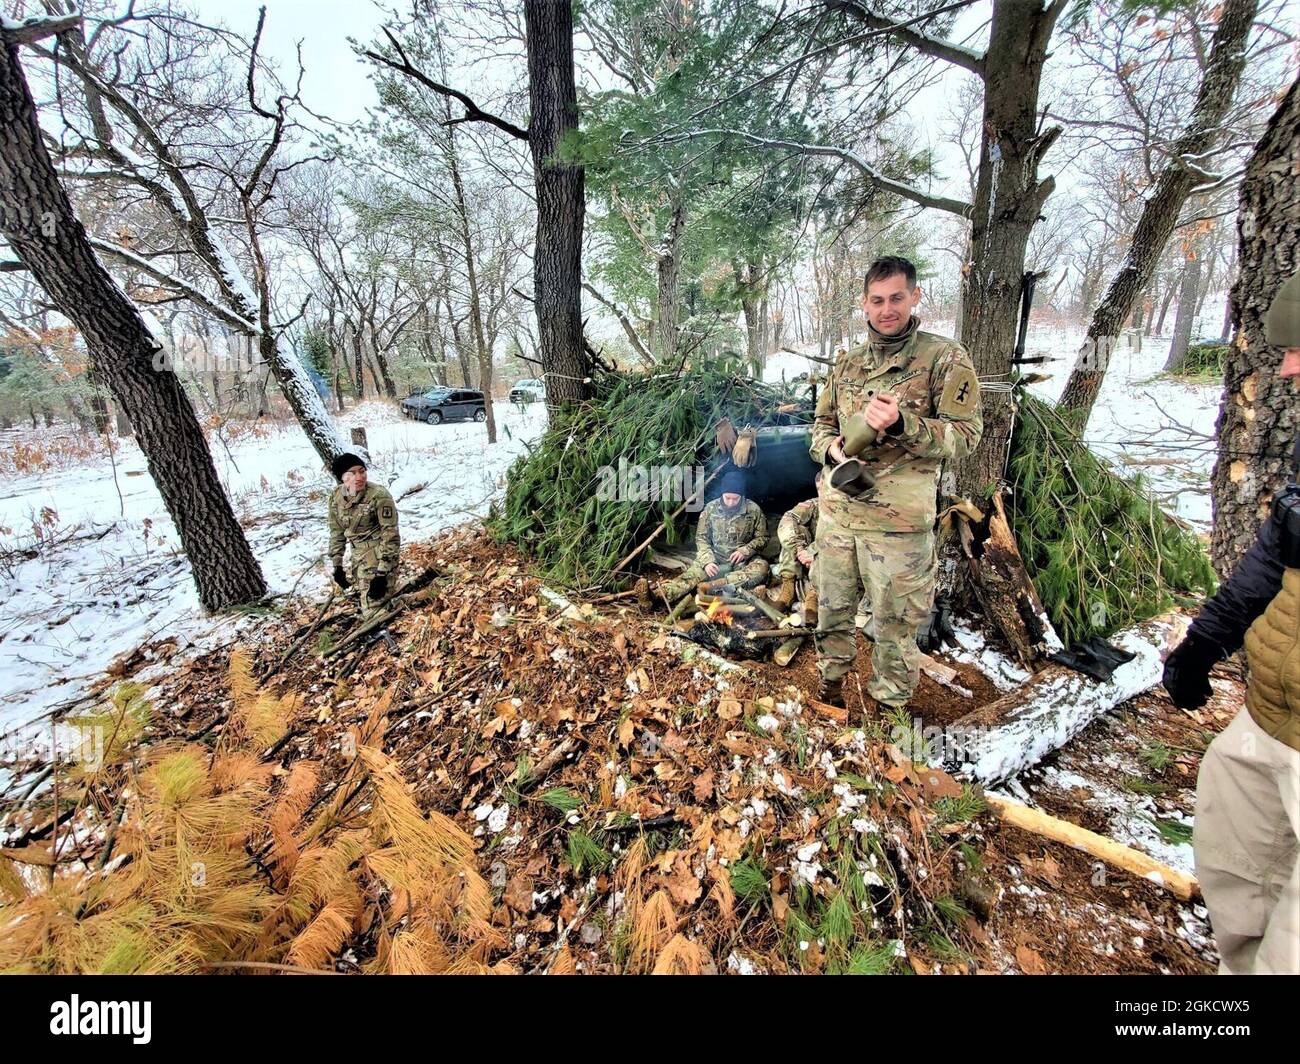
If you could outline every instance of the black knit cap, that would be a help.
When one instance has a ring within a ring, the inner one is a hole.
[[[331,460],[330,467],[336,479],[341,480],[344,473],[355,466],[359,465],[365,468],[366,464],[362,458],[352,452],[343,452]]]
[[[743,496],[747,496],[747,487],[745,475],[739,471],[733,470],[724,474],[721,483],[721,494],[734,493]]]

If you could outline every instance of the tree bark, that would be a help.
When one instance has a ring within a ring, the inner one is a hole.
[[[1040,130],[1038,101],[1043,68],[1055,24],[1065,2],[1059,0],[1049,3],[997,0],[993,7],[989,46],[984,60],[983,141],[972,219],[971,238],[972,258],[962,282],[962,341],[971,354],[978,377],[1004,379],[1011,370],[1017,332],[1022,278],[1029,235],[1054,187],[1054,178],[1038,179],[1039,162],[1060,133],[1059,126]],[[1011,409],[1007,393],[985,391],[982,396],[984,435],[977,449],[955,469],[957,493],[972,498],[983,497],[986,488],[1003,480],[1011,426]]]
[[[41,137],[35,106],[13,43],[5,38],[0,61],[0,232],[60,311],[80,329],[97,374],[134,425],[142,452],[188,556],[202,605],[211,610],[259,600],[266,592],[266,584],[221,485],[196,416],[177,375],[168,367],[154,368],[158,347],[136,308],[96,258],[86,234],[61,186]]]
[[[565,0],[524,0],[531,118],[527,138],[533,160],[537,210],[536,238],[534,253],[534,308],[538,323],[538,347],[544,373],[548,406],[554,411],[569,402],[581,401],[590,395],[590,368],[584,342],[581,312],[581,255],[585,205],[583,168],[564,159],[565,141],[577,135],[578,111],[573,62],[573,5]]]
[[[1268,514],[1274,495],[1286,483],[1291,447],[1300,423],[1291,382],[1278,376],[1282,351],[1265,343],[1263,320],[1279,288],[1300,266],[1300,114],[1300,80],[1293,84],[1273,116],[1248,165],[1242,186],[1238,214],[1238,279],[1230,294],[1235,333],[1226,368],[1224,393],[1217,425],[1218,455],[1210,483],[1214,514],[1210,554],[1219,575],[1226,576],[1256,537],[1260,523]]]
[[[1123,264],[1094,315],[1087,336],[1058,405],[1071,413],[1081,429],[1086,426],[1122,325],[1154,271],[1188,197],[1196,188],[1213,180],[1183,160],[1206,155],[1221,138],[1223,120],[1231,104],[1246,62],[1246,45],[1258,6],[1258,0],[1226,0],[1213,40],[1205,72],[1188,125],[1170,148],[1170,157],[1142,211]]]

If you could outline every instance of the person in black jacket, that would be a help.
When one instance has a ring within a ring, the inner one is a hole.
[[[1291,482],[1278,496],[1254,543],[1216,594],[1205,604],[1182,643],[1168,656],[1163,681],[1175,705],[1192,711],[1212,694],[1208,676],[1213,666],[1245,645],[1249,672],[1245,706],[1205,752],[1198,779],[1193,842],[1197,877],[1208,909],[1225,974],[1300,974],[1300,484],[1300,442],[1298,438],[1292,453]],[[1265,320],[1266,342],[1286,349],[1279,375],[1300,381],[1300,278],[1297,274],[1282,287]]]

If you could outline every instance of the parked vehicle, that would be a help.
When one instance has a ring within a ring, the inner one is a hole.
[[[545,388],[542,379],[523,379],[516,382],[509,394],[509,401],[516,404],[523,405],[536,401],[545,401]]]
[[[470,420],[481,422],[486,421],[485,399],[482,391],[437,387],[411,396],[401,401],[400,405],[403,415],[432,424],[456,420]]]

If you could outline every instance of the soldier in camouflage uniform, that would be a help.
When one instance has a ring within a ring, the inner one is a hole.
[[[367,483],[366,465],[356,454],[344,453],[332,460],[331,469],[341,483],[331,495],[328,506],[329,552],[335,583],[344,590],[356,585],[363,612],[369,612],[386,602],[392,593],[399,561],[400,539],[396,506],[389,492],[381,486]],[[344,569],[344,548],[351,545],[351,579]]]
[[[758,505],[746,497],[744,476],[733,470],[723,477],[721,497],[708,503],[701,512],[697,528],[697,550],[695,562],[678,578],[664,583],[660,590],[669,603],[674,603],[703,581],[721,579],[734,586],[753,588],[764,582],[769,574],[769,564],[758,555],[767,541],[766,516]]]
[[[861,587],[870,599],[875,635],[869,696],[887,707],[901,707],[909,700],[919,680],[920,653],[914,637],[932,607],[936,569],[934,529],[939,471],[944,461],[964,458],[977,444],[982,432],[978,381],[968,353],[954,340],[921,331],[912,312],[921,299],[914,266],[905,259],[889,257],[876,260],[866,274],[862,303],[868,319],[870,338],[838,359],[818,402],[810,452],[816,463],[833,466],[844,460],[843,431],[851,416],[861,413],[879,438],[858,455],[875,479],[875,487],[855,498],[832,487],[829,474],[819,477],[819,522],[816,541],[819,612],[817,644],[823,701],[842,705],[842,681],[857,656],[852,613]]]
[[[777,529],[777,535],[781,548],[775,572],[780,581],[780,587],[769,595],[770,600],[778,609],[788,610],[795,600],[795,581],[806,574],[811,575],[811,568],[815,558],[815,541],[818,513],[818,500],[814,498],[798,504],[783,515]]]

